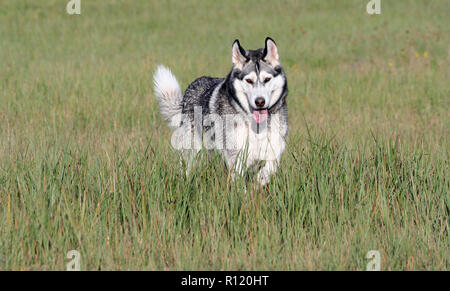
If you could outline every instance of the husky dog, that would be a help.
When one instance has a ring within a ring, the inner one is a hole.
[[[261,162],[265,161],[265,165],[260,168],[256,178],[262,186],[270,182],[270,176],[277,170],[288,133],[287,108],[286,100],[287,92],[287,80],[279,58],[278,49],[275,42],[269,36],[265,41],[265,47],[257,50],[245,50],[236,39],[232,46],[232,70],[225,78],[201,77],[190,84],[183,95],[176,79],[170,70],[160,64],[154,76],[155,93],[159,103],[162,116],[178,134],[178,138],[173,136],[171,141],[187,142],[188,147],[183,147],[183,152],[188,165],[188,171],[196,153],[200,150],[202,143],[209,149],[215,148],[220,151],[233,177],[236,173],[243,175],[246,169]],[[189,137],[194,133],[193,146]]]

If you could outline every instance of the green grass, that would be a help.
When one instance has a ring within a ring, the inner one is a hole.
[[[450,5],[448,1],[382,1],[382,14],[370,16],[365,12],[366,1],[99,1],[82,1],[82,15],[65,14],[66,1],[27,1],[3,0],[0,6],[0,270],[64,270],[68,261],[64,255],[73,248],[81,252],[81,269],[204,270],[364,270],[368,261],[365,257],[368,250],[380,250],[382,270],[448,270],[450,265],[449,206],[449,81]],[[170,146],[171,133],[160,117],[152,88],[152,73],[160,62],[172,68],[184,88],[196,77],[203,75],[225,76],[231,67],[231,43],[238,37],[245,48],[262,47],[265,36],[271,36],[278,44],[282,62],[288,77],[290,93],[288,97],[290,134],[280,170],[265,190],[250,181],[244,194],[242,180],[231,183],[227,170],[217,154],[208,162],[201,154],[189,178],[180,175],[176,153]]]

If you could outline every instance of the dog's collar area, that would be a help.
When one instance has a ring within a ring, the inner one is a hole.
[[[268,111],[271,109],[269,108],[264,108],[256,109],[251,106],[249,106],[250,110],[250,113],[253,113],[255,111],[262,111],[266,110]]]

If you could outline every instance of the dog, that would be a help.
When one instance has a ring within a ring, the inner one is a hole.
[[[168,68],[159,65],[154,75],[154,88],[162,116],[175,131],[172,137],[172,144],[175,148],[180,149],[187,164],[187,175],[197,153],[203,146],[209,150],[219,150],[234,179],[236,173],[243,176],[250,167],[258,165],[257,181],[262,185],[266,185],[279,166],[281,157],[286,145],[286,139],[288,135],[288,119],[286,98],[288,93],[286,74],[281,66],[277,44],[268,36],[265,41],[265,47],[255,50],[245,50],[240,44],[239,40],[235,40],[232,46],[232,69],[225,78],[217,78],[204,76],[197,79],[189,85],[183,95],[177,80]]]

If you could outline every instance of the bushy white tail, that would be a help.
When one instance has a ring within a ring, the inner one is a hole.
[[[161,112],[164,119],[170,123],[171,119],[177,114],[181,113],[182,109],[182,100],[183,96],[178,82],[175,77],[169,69],[161,65],[159,65],[154,75],[154,88],[155,94],[158,100]]]

